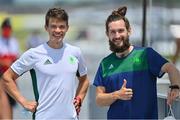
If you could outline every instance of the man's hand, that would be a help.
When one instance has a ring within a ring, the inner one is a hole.
[[[168,92],[167,103],[169,105],[171,105],[173,101],[180,97],[180,90],[178,89],[171,89],[169,93]]]
[[[126,80],[125,78],[122,86],[121,89],[112,93],[114,99],[128,100],[130,100],[132,98],[133,94],[133,93],[132,89],[128,88],[126,88],[127,81]]]
[[[26,101],[23,103],[23,107],[27,110],[32,112],[32,113],[36,111],[37,106],[37,102],[35,101]]]
[[[73,101],[77,114],[78,115],[79,115],[81,106],[81,102],[82,102],[80,97],[75,97],[74,99],[74,103]]]

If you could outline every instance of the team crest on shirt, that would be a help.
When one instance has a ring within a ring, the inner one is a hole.
[[[68,59],[68,62],[71,64],[75,64],[77,61],[76,57],[72,56],[71,55]]]
[[[139,58],[136,57],[133,59],[136,64],[139,64],[143,61]]]

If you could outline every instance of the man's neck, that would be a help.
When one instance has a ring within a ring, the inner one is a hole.
[[[59,42],[49,41],[47,43],[50,47],[55,49],[59,49],[63,46],[63,42]]]
[[[120,52],[116,53],[116,56],[120,58],[127,56],[133,49],[134,47],[131,45],[128,49],[123,52]]]

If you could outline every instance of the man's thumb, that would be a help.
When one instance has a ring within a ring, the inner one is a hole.
[[[122,86],[122,88],[126,88],[126,87],[127,82],[125,78]]]

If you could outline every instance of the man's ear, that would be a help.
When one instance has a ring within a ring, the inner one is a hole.
[[[129,36],[133,33],[132,32],[131,26],[128,30],[128,34]]]
[[[44,25],[45,30],[47,31],[47,25]]]
[[[67,31],[69,29],[69,25],[67,25]]]
[[[105,33],[108,37],[108,31],[105,31]]]

